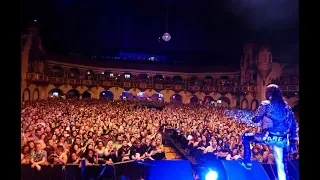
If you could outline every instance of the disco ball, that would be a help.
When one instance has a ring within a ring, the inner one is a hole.
[[[162,37],[163,40],[167,42],[171,40],[171,35],[168,33],[164,33]]]

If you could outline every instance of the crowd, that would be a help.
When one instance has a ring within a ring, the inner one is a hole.
[[[116,102],[103,100],[96,100],[92,99],[86,100],[66,100],[53,98],[55,99],[45,100],[34,102],[24,102],[21,113],[21,140],[22,144],[21,159],[21,164],[28,164],[40,170],[42,165],[53,164],[80,164],[80,159],[85,159],[87,167],[97,164],[109,164],[117,162],[132,160],[157,159],[164,159],[164,154],[162,140],[162,135],[159,131],[159,119],[151,116],[156,110],[139,106],[138,108],[134,103],[130,103],[123,101]]]
[[[161,108],[152,108],[141,105],[137,106],[137,102],[123,101],[111,101],[100,99],[86,99],[82,100],[53,98],[49,99],[23,103],[21,111],[21,163],[29,165],[40,171],[42,166],[50,164],[76,164],[81,165],[80,160],[84,158],[86,167],[98,164],[106,164],[134,160],[157,160],[165,158],[162,135],[165,129],[175,129],[181,136],[187,139],[186,150],[196,158],[209,154],[213,155],[218,159],[224,159],[231,160],[240,158],[244,155],[241,143],[241,136],[244,131],[260,131],[258,125],[248,123],[254,112],[207,105],[192,104],[186,105],[171,103]],[[253,143],[253,158],[266,163],[273,163],[274,158],[268,146]],[[299,154],[291,155],[291,159],[299,159]]]
[[[188,125],[181,129],[181,131],[177,131],[179,140],[182,144],[186,151],[186,153],[190,155],[199,162],[210,160],[236,160],[240,158],[243,158],[244,152],[242,144],[242,134],[247,131],[252,132],[261,132],[260,123],[252,123],[251,120],[254,115],[253,111],[233,109],[223,107],[219,108],[215,107],[214,109],[211,109],[209,114],[201,121],[192,126]],[[274,164],[274,157],[271,148],[266,145],[251,143],[252,153],[252,159],[263,163]],[[295,160],[299,159],[299,153],[289,155],[291,160]],[[298,143],[296,147],[300,147]],[[298,127],[296,131],[299,131]]]

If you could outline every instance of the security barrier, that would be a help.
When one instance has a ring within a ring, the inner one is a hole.
[[[24,180],[92,180],[90,179],[111,180],[119,179],[122,177],[128,177],[131,179],[136,179],[142,177],[142,179],[145,175],[147,167],[142,164],[135,161],[129,161],[125,162],[116,163],[109,165],[81,166],[72,164],[68,164],[64,166],[60,165],[45,165],[41,166],[40,172],[33,168],[29,165],[21,165],[21,179]]]

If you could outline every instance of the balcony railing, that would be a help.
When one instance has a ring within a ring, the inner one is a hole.
[[[38,83],[45,82],[54,84],[59,85],[65,84],[69,84],[73,86],[78,86],[82,85],[87,86],[101,86],[106,88],[115,87],[121,87],[127,89],[134,88],[138,88],[143,90],[148,89],[154,89],[158,90],[169,89],[176,91],[187,91],[196,92],[200,91],[205,92],[216,92],[224,93],[247,92],[257,92],[258,90],[257,86],[206,86],[208,85],[202,86],[188,86],[188,82],[182,83],[177,83],[173,82],[170,84],[162,84],[158,82],[156,83],[140,83],[134,82],[105,80],[104,81],[100,80],[101,81],[93,80],[84,80],[68,78],[60,77],[49,77],[43,74],[31,73],[27,73],[27,81],[37,84]],[[290,86],[284,88],[292,91],[296,91],[296,87]]]
[[[38,83],[49,82],[49,78],[48,76],[44,74],[32,73],[28,73],[26,74],[26,78],[29,82]]]
[[[74,85],[81,85],[81,81],[78,79],[67,79],[66,82],[67,84]]]
[[[294,93],[299,92],[299,85],[280,85],[281,90],[284,92],[296,92]]]
[[[66,82],[64,78],[60,77],[50,77],[49,80],[50,83],[55,84],[65,84]]]
[[[258,86],[252,85],[248,86],[241,86],[240,88],[240,92],[257,92],[258,90]]]
[[[96,81],[92,80],[81,80],[81,85],[91,86],[98,85]]]

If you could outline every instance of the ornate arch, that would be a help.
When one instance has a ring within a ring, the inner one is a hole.
[[[82,98],[84,99],[88,99],[92,98],[92,94],[87,90],[86,92],[85,90],[82,94]]]
[[[40,93],[37,87],[33,92],[33,100],[39,100],[40,98]]]
[[[133,94],[129,91],[123,91],[120,95],[120,99],[133,100],[134,98]]]
[[[249,109],[249,103],[247,99],[245,97],[241,102],[241,109]]]
[[[22,101],[30,101],[30,94],[31,96],[30,90],[31,89],[27,88],[25,89],[24,90],[22,96]]]
[[[179,95],[181,94],[175,93],[177,94],[173,94],[170,98],[170,102],[178,102],[182,103],[183,101],[183,96]]]
[[[102,91],[100,94],[100,98],[108,99],[109,100],[113,100],[114,99],[114,95],[113,92],[112,92],[109,90],[104,90],[106,91]]]
[[[59,96],[64,95],[63,91],[61,89],[57,88],[55,88],[51,89],[48,93],[48,95],[49,97],[53,95],[54,92],[58,92],[59,94]]]
[[[70,98],[76,97],[79,98],[80,96],[80,92],[76,89],[72,89],[67,92],[67,97]]]
[[[204,97],[204,101],[207,102],[209,102],[214,101],[213,97],[212,97],[209,95],[208,95]]]
[[[193,95],[190,99],[190,103],[198,103],[199,102],[199,98],[198,97],[194,95],[194,97]]]
[[[253,99],[251,103],[251,110],[256,110],[259,106],[259,101],[257,99]]]
[[[224,96],[223,96],[218,99],[228,104],[229,105],[230,105],[230,101],[231,102],[229,98]]]

